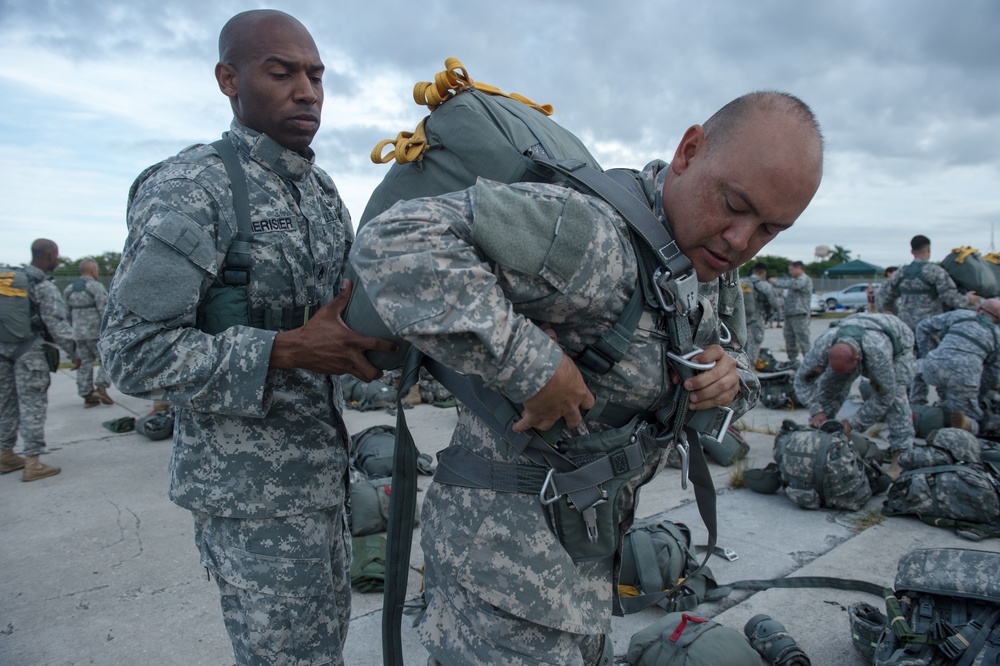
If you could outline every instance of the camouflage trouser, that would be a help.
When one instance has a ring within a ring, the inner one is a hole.
[[[797,359],[800,354],[804,356],[808,351],[810,347],[810,317],[807,313],[798,315],[786,315],[783,333],[786,347],[786,353],[789,361],[793,361]]]
[[[416,625],[422,642],[431,654],[427,666],[450,666],[480,664],[502,664],[506,666],[603,666],[612,664],[613,650],[610,637],[605,640],[602,635],[581,635],[560,631],[531,622],[508,613],[483,600],[453,580],[441,580],[425,562],[425,607]]]
[[[942,362],[938,362],[929,357],[921,361],[921,373],[927,383],[936,387],[944,394],[938,402],[950,410],[961,412],[970,419],[972,432],[978,435],[978,423],[985,417],[979,401],[981,366],[974,364],[963,365],[964,358],[949,358]]]
[[[24,456],[32,456],[40,454],[45,449],[44,432],[47,410],[47,393],[50,383],[50,372],[40,341],[36,343],[15,361],[0,355],[0,449],[13,450],[20,432]]]
[[[111,383],[109,377],[101,364],[94,368],[95,362],[101,361],[97,349],[97,340],[76,340],[77,351],[81,359],[81,365],[77,372],[76,380],[79,397],[85,397],[93,391],[95,386],[107,388]]]
[[[234,519],[195,513],[195,540],[201,554],[201,562],[215,577],[220,591],[224,622],[233,645],[236,662],[239,666],[266,664],[296,666],[343,665],[342,647],[350,622],[351,591],[349,579],[351,544],[342,506],[313,513],[266,519]]]
[[[765,332],[765,324],[762,318],[758,317],[747,322],[747,343],[745,349],[752,367],[755,367],[764,338]]]

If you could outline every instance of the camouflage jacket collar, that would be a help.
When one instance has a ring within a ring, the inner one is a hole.
[[[244,126],[234,119],[231,124],[229,135],[234,138],[236,145],[251,156],[251,158],[267,169],[286,179],[294,181],[304,181],[310,173],[315,160],[315,155],[310,148],[306,148],[303,154],[286,149],[268,136]]]

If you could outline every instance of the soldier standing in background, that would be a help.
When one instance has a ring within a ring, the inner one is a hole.
[[[931,240],[925,236],[916,234],[911,240],[911,251],[914,261],[896,271],[879,291],[876,297],[877,310],[887,313],[898,312],[899,318],[915,332],[918,324],[924,319],[954,309],[973,309],[981,298],[973,292],[960,294],[954,282],[943,267],[929,261],[931,253]],[[922,405],[927,403],[928,389],[918,370],[910,389],[910,403]],[[916,357],[920,358],[919,348]]]
[[[790,278],[770,278],[769,280],[774,286],[784,290],[784,336],[788,360],[792,363],[796,362],[800,353],[804,355],[810,348],[810,337],[811,301],[813,290],[812,280],[805,273],[802,261],[794,261],[789,266]]]
[[[80,368],[80,359],[76,356],[72,328],[66,320],[65,304],[58,289],[50,277],[45,275],[58,265],[58,245],[49,239],[38,239],[31,244],[32,262],[26,269],[29,285],[27,296],[32,305],[31,338],[22,343],[0,342],[0,473],[7,473],[22,469],[22,481],[32,481],[59,474],[62,468],[43,464],[38,457],[45,450],[44,429],[47,414],[47,392],[51,382],[49,365],[44,348],[46,338],[51,338],[73,358],[74,368]],[[24,458],[13,452],[19,433],[22,441]]]
[[[85,258],[79,265],[80,277],[64,289],[63,295],[68,311],[68,319],[72,325],[73,335],[82,364],[77,373],[77,394],[84,399],[84,408],[90,408],[101,404],[112,405],[113,401],[106,390],[110,385],[110,380],[102,365],[94,366],[100,359],[97,349],[101,323],[107,303],[107,291],[102,283],[98,281],[99,271],[97,262]]]
[[[745,307],[747,314],[747,343],[745,349],[752,367],[755,367],[764,337],[767,319],[781,307],[781,303],[773,287],[767,280],[767,265],[761,262],[754,264],[752,273],[747,279],[745,285],[749,292],[746,296],[747,300],[752,299],[752,312],[749,306]]]

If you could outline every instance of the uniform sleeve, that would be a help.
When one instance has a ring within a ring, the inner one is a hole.
[[[771,313],[775,312],[780,309],[781,305],[780,301],[775,290],[771,284],[765,281],[762,281],[758,283],[760,289],[764,295],[768,310]]]
[[[948,324],[949,317],[943,317],[938,315],[925,318],[918,323],[915,334],[918,357],[924,357],[938,345],[940,341],[942,333]]]
[[[828,409],[832,400],[824,391],[826,382],[819,381],[826,374],[833,374],[827,372],[828,360],[828,353],[833,340],[833,334],[827,333],[819,337],[805,354],[794,378],[794,392],[809,407],[810,415],[814,415],[822,411],[832,418],[833,414]]]
[[[78,357],[72,329],[67,317],[67,309],[63,298],[55,284],[50,280],[43,280],[35,285],[34,292],[39,314],[51,339],[68,353],[74,359]]]
[[[968,296],[958,292],[957,287],[954,281],[943,268],[932,272],[932,282],[938,295],[939,300],[946,309],[968,309],[973,307],[970,302]]]
[[[62,296],[64,307],[66,314],[66,320],[72,327],[73,313],[73,308],[69,307],[69,296],[72,291],[72,284],[67,286],[62,293]]]
[[[889,280],[883,284],[876,294],[876,307],[879,312],[896,311],[896,302],[899,296],[899,284],[903,275],[903,269],[901,268],[895,272]]]
[[[237,325],[213,337],[195,328],[196,309],[218,270],[217,266],[232,235],[233,224],[219,231],[217,221],[225,217],[214,195],[189,178],[161,179],[154,176],[141,187],[129,210],[129,235],[109,295],[100,342],[102,361],[118,389],[134,396],[160,400],[202,412],[262,418],[267,410],[265,387],[274,333]]]
[[[863,365],[864,375],[870,380],[872,391],[870,397],[866,399],[861,407],[849,420],[853,429],[862,432],[881,420],[885,415],[895,398],[894,394],[898,390],[891,343],[884,334],[877,332],[866,332],[863,339]]]
[[[429,355],[457,371],[482,377],[486,384],[521,402],[535,395],[551,379],[563,355],[559,347],[539,327],[515,311],[514,306],[499,286],[486,257],[479,254],[472,238],[473,209],[470,190],[456,195],[401,203],[369,222],[360,230],[350,258],[367,293],[388,327]]]
[[[108,298],[108,293],[105,287],[99,282],[95,280],[87,284],[94,301],[94,306],[100,318],[103,316],[107,306]]]

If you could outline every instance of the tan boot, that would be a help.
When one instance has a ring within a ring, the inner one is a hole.
[[[95,392],[91,392],[91,393],[84,397],[84,407],[87,409],[100,405],[101,401]]]
[[[903,471],[899,463],[902,451],[897,451],[892,453],[892,460],[886,472],[892,482],[895,482],[899,477]]]
[[[422,400],[420,394],[419,385],[415,384],[410,389],[406,396],[402,400],[403,403],[413,406],[421,404]]]
[[[958,411],[953,411],[951,415],[951,427],[969,431],[972,430],[971,420],[963,413]]]
[[[107,392],[105,387],[101,386],[97,387],[92,395],[96,395],[100,402],[106,405],[110,405],[114,404],[114,402]]]
[[[5,474],[24,468],[26,462],[24,458],[15,454],[12,449],[4,449],[0,454],[0,474]]]
[[[28,482],[56,475],[61,472],[61,467],[46,465],[40,462],[38,455],[27,457],[22,475],[22,481]]]

